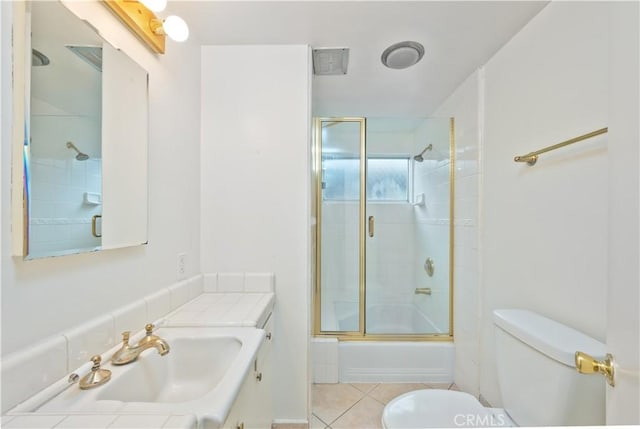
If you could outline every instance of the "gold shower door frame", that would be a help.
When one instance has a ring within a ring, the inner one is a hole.
[[[334,337],[341,341],[453,341],[454,329],[453,323],[454,247],[455,148],[454,118],[450,118],[450,142],[449,146],[450,164],[449,250],[449,332],[442,334],[366,334],[366,232],[367,223],[366,219],[367,201],[366,191],[367,171],[366,118],[362,117],[314,117],[313,166],[313,179],[315,195],[313,199],[313,211],[316,217],[315,240],[315,272],[313,290],[313,335],[319,337]],[[321,331],[321,289],[322,203],[322,122],[349,122],[360,123],[360,151],[359,236],[359,327],[358,331]]]

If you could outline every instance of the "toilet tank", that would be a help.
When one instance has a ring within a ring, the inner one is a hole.
[[[493,315],[495,327],[496,355],[499,383],[504,409],[519,426],[558,426],[581,425],[605,425],[605,378],[601,376],[580,374],[575,370],[574,357],[575,351],[582,351],[600,360],[606,355],[604,344],[580,332],[531,311],[511,309],[507,310],[494,310]]]

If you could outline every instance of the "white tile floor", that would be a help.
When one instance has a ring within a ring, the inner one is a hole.
[[[389,383],[355,383],[351,384],[313,384],[313,393],[312,413],[309,429],[367,429],[382,428],[381,419],[384,406],[392,399],[402,394],[410,391],[431,388],[458,390],[455,384]]]

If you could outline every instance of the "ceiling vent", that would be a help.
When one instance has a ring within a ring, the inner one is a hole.
[[[68,49],[74,53],[88,64],[100,72],[102,72],[102,46],[93,46],[71,45],[65,45]]]
[[[397,69],[404,69],[413,66],[423,58],[425,51],[423,45],[417,42],[411,41],[404,41],[390,46],[382,53],[381,60],[384,65],[390,68]]]
[[[314,75],[345,75],[347,71],[349,55],[349,48],[320,48],[312,50],[313,60]]]

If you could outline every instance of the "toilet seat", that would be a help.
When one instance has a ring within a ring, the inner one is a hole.
[[[412,429],[438,427],[463,427],[496,426],[493,416],[490,410],[482,406],[476,398],[467,393],[455,391],[431,389],[408,392],[395,398],[385,406],[382,417],[383,428],[390,429]]]

